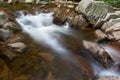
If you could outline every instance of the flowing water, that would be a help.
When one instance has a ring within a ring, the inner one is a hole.
[[[46,46],[48,50],[46,50],[46,51],[54,53],[54,55],[58,56],[60,60],[60,63],[59,61],[56,63],[60,64],[57,66],[61,66],[60,70],[58,70],[58,76],[63,75],[61,76],[68,74],[67,77],[68,78],[62,77],[59,79],[56,78],[55,80],[92,80],[90,79],[94,80],[96,75],[101,77],[103,76],[112,75],[119,76],[119,74],[115,71],[111,69],[107,69],[100,67],[100,66],[95,60],[88,56],[86,57],[76,55],[80,52],[80,47],[82,43],[82,40],[86,39],[84,40],[94,41],[95,37],[90,31],[88,32],[89,31],[80,31],[74,30],[70,28],[68,23],[64,24],[65,25],[60,26],[53,24],[53,13],[38,13],[34,15],[29,14],[25,15],[22,14],[22,12],[21,12],[21,16],[19,16],[16,20],[20,25],[23,31],[24,32],[28,34],[34,40],[40,45]],[[115,62],[117,61],[118,62],[120,61],[119,58],[115,58],[118,56],[119,57],[116,51],[112,50],[111,47],[108,47],[105,45],[102,47],[108,52]],[[73,46],[75,47],[75,49],[72,47],[72,49],[71,46]],[[69,66],[65,65],[69,63]],[[69,41],[70,43],[71,45],[69,45]],[[91,33],[89,35],[89,32]],[[73,74],[74,76],[74,77],[72,76]],[[88,36],[90,35],[90,37]],[[49,78],[48,80],[50,80]],[[72,44],[71,43],[72,41]],[[115,54],[112,54],[113,53]],[[66,73],[67,72],[69,73]]]

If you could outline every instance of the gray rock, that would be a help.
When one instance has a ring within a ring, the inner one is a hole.
[[[113,25],[105,30],[106,33],[111,33],[115,31],[120,31],[120,23],[117,23]]]
[[[95,43],[83,40],[83,45],[85,48],[86,49],[90,51],[94,54],[96,54],[100,56],[102,56],[104,53],[105,52],[104,49],[103,49],[97,45]]]
[[[21,30],[21,29],[16,23],[12,22],[8,22],[4,24],[2,28],[12,30],[10,31],[16,32]]]
[[[103,24],[101,28],[101,29],[105,31],[107,29],[116,24],[120,22],[120,18],[115,18],[117,19],[111,19]]]
[[[108,36],[100,30],[96,30],[95,33],[97,35],[98,39],[102,39]]]
[[[112,32],[111,34],[115,40],[120,40],[120,31],[114,31],[116,32]]]
[[[115,19],[120,17],[120,15],[117,13],[107,13],[106,17],[105,15],[104,21],[109,21],[111,19]]]
[[[2,25],[8,21],[8,19],[4,11],[0,11],[0,25]]]
[[[76,8],[76,11],[84,13],[88,18],[90,22],[94,25],[94,28],[100,27],[104,22],[104,19],[108,12],[109,13],[114,12],[114,11],[111,5],[102,1],[87,0],[82,0]]]
[[[11,37],[13,33],[9,30],[4,29],[0,29],[0,40],[5,41],[10,37]]]
[[[20,42],[15,42],[17,43],[8,44],[8,47],[12,47],[10,48],[15,49],[16,52],[23,53],[26,51],[27,47],[24,43]]]

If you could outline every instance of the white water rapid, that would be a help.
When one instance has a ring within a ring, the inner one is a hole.
[[[77,62],[70,57],[72,55],[70,51],[68,50],[61,44],[64,44],[60,42],[61,38],[60,39],[61,35],[62,34],[67,35],[69,35],[67,36],[72,35],[72,31],[73,30],[69,29],[69,26],[66,22],[66,25],[60,26],[53,24],[53,15],[52,17],[53,13],[52,12],[50,13],[41,13],[34,15],[29,14],[25,15],[24,16],[21,11],[20,14],[21,12],[21,16],[19,16],[16,20],[20,25],[23,31],[24,32],[30,35],[35,41],[39,43],[47,46],[53,50],[54,51],[60,54],[58,55],[65,59],[73,62]],[[61,54],[63,55],[60,55]]]

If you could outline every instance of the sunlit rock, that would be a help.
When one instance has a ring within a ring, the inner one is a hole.
[[[11,37],[13,33],[9,30],[4,29],[0,29],[0,40],[5,41],[10,37]]]
[[[87,0],[82,0],[76,8],[76,11],[81,12],[86,15],[91,24],[93,24],[94,29],[95,28],[99,27],[104,23],[104,19],[108,12],[109,13],[114,12],[114,11],[111,5],[102,1]]]
[[[8,47],[10,47],[16,51],[16,52],[23,53],[26,51],[27,47],[28,46],[21,42],[15,42],[17,43],[8,44]]]
[[[100,30],[96,30],[95,33],[97,35],[98,39],[102,39],[108,36]]]

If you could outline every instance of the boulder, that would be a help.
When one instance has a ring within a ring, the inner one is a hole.
[[[97,35],[98,39],[102,39],[107,37],[107,35],[100,30],[96,30],[95,33]]]
[[[13,33],[9,30],[3,29],[1,27],[0,32],[0,40],[5,41],[10,37],[11,37]]]
[[[117,19],[111,19],[103,24],[101,28],[103,31],[104,31],[114,25],[120,22],[120,18],[115,18]]]
[[[120,31],[120,23],[118,23],[114,24],[114,25],[110,27],[105,30],[106,33],[111,33],[115,31]]]
[[[76,8],[76,11],[81,12],[87,16],[89,21],[90,21],[91,24],[93,24],[93,27],[96,28],[100,27],[104,22],[104,19],[107,14],[107,13],[111,13],[115,11],[114,10],[111,5],[105,2],[101,1],[87,0],[82,0]]]
[[[9,47],[13,49],[15,49],[16,52],[20,53],[24,53],[28,47],[23,43],[21,42],[18,42],[14,43],[8,44],[8,48]]]
[[[4,24],[8,21],[8,19],[4,11],[0,11],[0,26]]]

